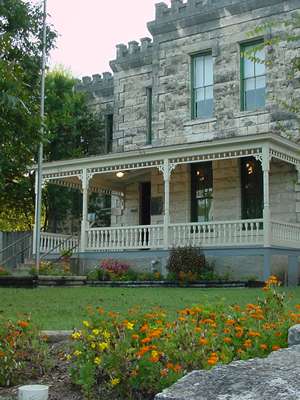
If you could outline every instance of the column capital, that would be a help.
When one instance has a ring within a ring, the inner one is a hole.
[[[171,175],[175,168],[176,168],[177,164],[175,163],[170,163],[168,159],[164,160],[164,164],[158,166],[159,171],[163,173],[163,176],[165,181],[170,180]]]

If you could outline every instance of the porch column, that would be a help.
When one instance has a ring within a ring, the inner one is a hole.
[[[82,200],[83,198],[82,205],[82,211],[81,232],[80,249],[83,253],[86,249],[86,229],[87,225],[88,209],[88,190],[89,182],[86,167],[84,170],[83,168],[82,179]]]
[[[165,158],[164,163],[163,171],[164,185],[164,248],[167,249],[169,248],[169,233],[170,213],[170,204],[169,206],[170,200],[170,173],[169,160]]]
[[[270,247],[271,243],[271,219],[270,204],[269,183],[270,161],[269,150],[268,146],[263,148],[262,159],[263,181],[264,204],[263,212],[264,234],[264,247]]]

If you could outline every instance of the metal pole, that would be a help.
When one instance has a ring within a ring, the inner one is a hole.
[[[43,38],[42,47],[43,45],[42,54],[41,77],[41,93],[40,106],[41,128],[40,127],[41,140],[39,145],[38,158],[38,168],[36,172],[38,175],[37,184],[36,203],[35,208],[36,212],[35,219],[36,245],[35,263],[37,274],[39,273],[40,261],[40,248],[41,226],[42,184],[42,174],[43,152],[44,121],[44,115],[45,93],[45,80],[46,58],[46,14],[47,16],[46,0],[43,0]]]

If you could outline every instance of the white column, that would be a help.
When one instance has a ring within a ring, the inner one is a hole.
[[[170,214],[170,182],[171,174],[176,165],[174,164],[170,164],[168,159],[166,159],[165,158],[163,166],[159,169],[163,172],[164,184],[164,248],[167,249],[169,248],[169,234]]]
[[[86,235],[88,211],[88,189],[89,184],[88,180],[87,171],[86,169],[83,169],[82,178],[82,211],[81,232],[80,249],[83,253],[86,249]]]
[[[263,215],[264,225],[264,247],[270,247],[271,243],[271,223],[270,200],[269,181],[270,163],[269,148],[264,146],[262,156],[263,183],[264,201]]]

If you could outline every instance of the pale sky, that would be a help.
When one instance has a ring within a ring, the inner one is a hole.
[[[135,40],[139,41],[140,37],[151,36],[146,27],[146,23],[154,19],[155,11],[155,4],[162,0],[47,0],[48,13],[52,16],[50,20],[52,22],[59,34],[57,41],[57,49],[52,52],[49,65],[62,64],[70,69],[78,77],[110,71],[109,61],[115,58],[116,51],[115,45],[121,43],[127,44],[128,41]],[[169,4],[169,0],[164,1]]]

